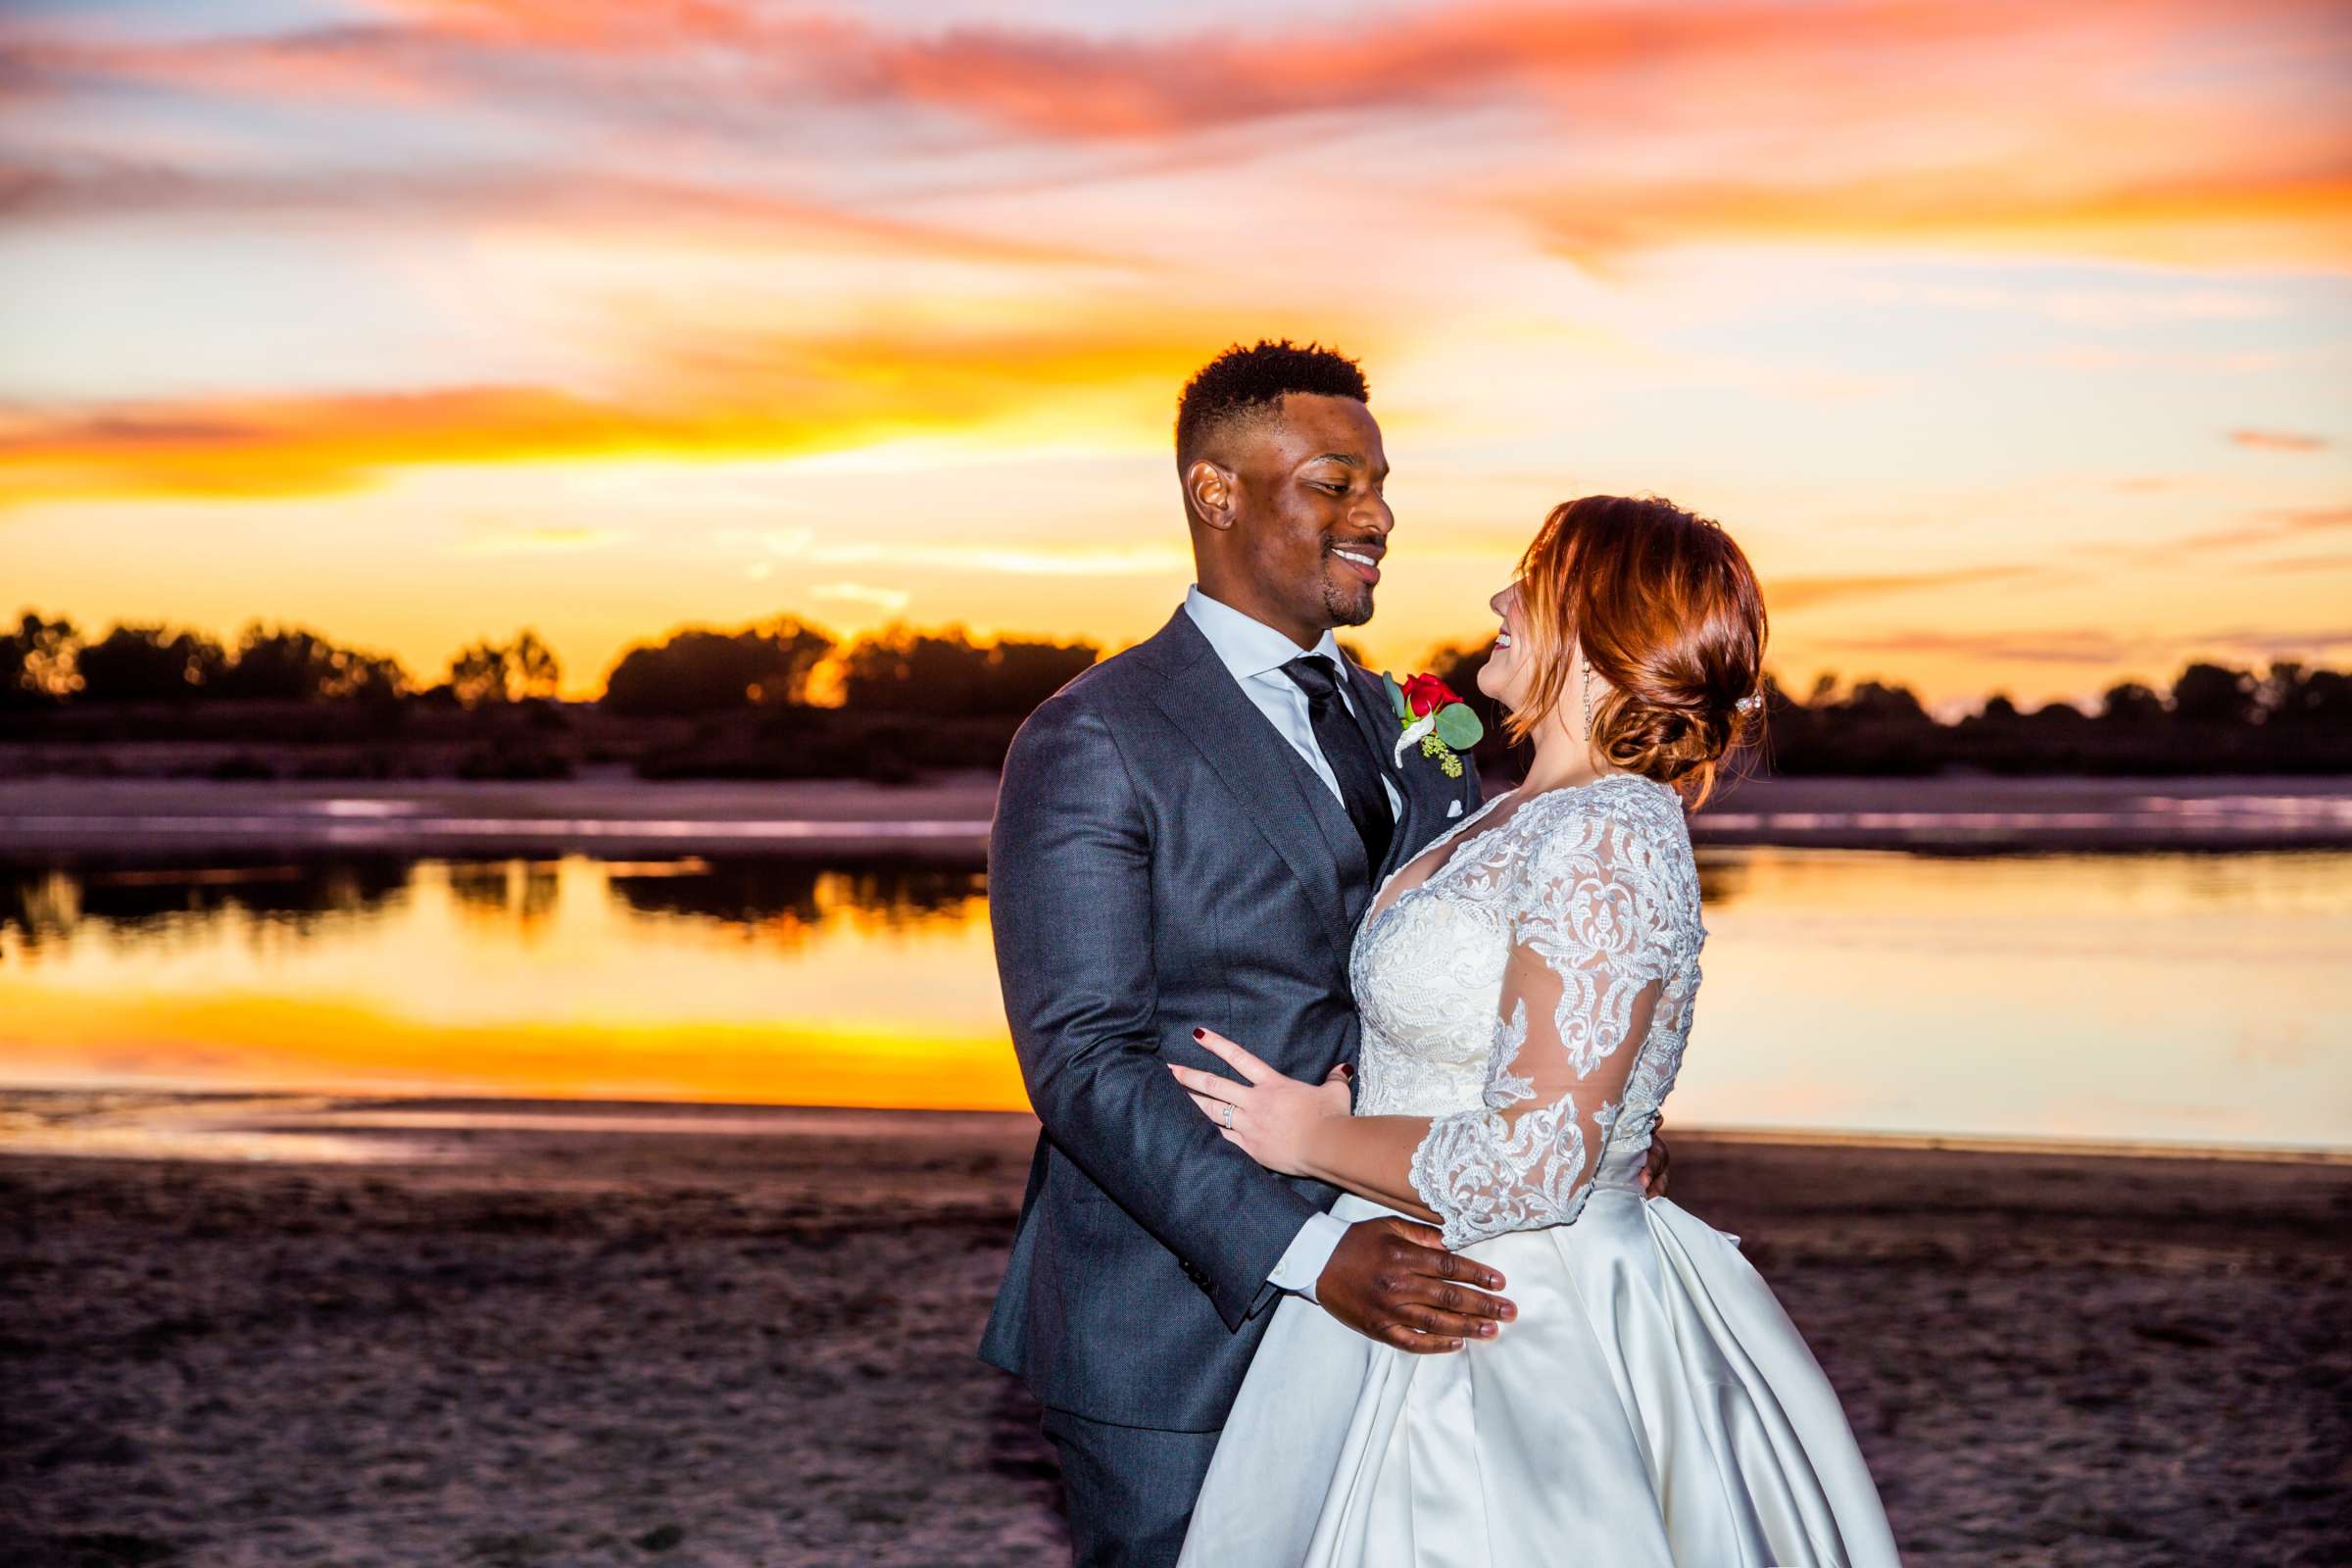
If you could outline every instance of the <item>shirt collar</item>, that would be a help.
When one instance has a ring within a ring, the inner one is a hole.
[[[1213,651],[1238,681],[1275,672],[1303,653],[1289,637],[1247,614],[1203,594],[1196,585],[1189,588],[1184,609],[1208,641]],[[1326,628],[1316,646],[1304,652],[1328,658],[1344,685],[1348,671],[1332,630]]]

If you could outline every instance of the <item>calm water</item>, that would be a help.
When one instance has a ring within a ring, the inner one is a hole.
[[[0,870],[0,1083],[373,1091],[991,1108],[1024,1104],[999,1009],[979,866],[693,858],[623,861],[575,858],[472,861],[386,858],[166,867]],[[1682,1125],[2352,1148],[2352,855],[2336,853],[1954,858],[1865,852],[1752,849],[1703,852],[1711,937],[1693,1045],[1669,1117]]]

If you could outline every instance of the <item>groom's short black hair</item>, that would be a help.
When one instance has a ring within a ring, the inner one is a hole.
[[[1228,423],[1271,412],[1287,394],[1297,393],[1344,397],[1368,403],[1368,386],[1356,361],[1315,343],[1299,347],[1287,339],[1276,341],[1260,340],[1247,349],[1236,343],[1193,375],[1180,397],[1175,435],[1180,469],[1195,461],[1205,438]]]

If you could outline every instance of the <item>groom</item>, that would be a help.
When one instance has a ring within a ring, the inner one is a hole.
[[[1046,1431],[1059,1451],[1078,1562],[1148,1566],[1173,1562],[1221,1426],[1281,1292],[1304,1294],[1346,1325],[1402,1350],[1445,1353],[1512,1312],[1492,1270],[1441,1250],[1436,1229],[1387,1217],[1347,1225],[1328,1214],[1335,1189],[1267,1172],[1217,1134],[1167,1071],[1170,1062],[1219,1070],[1192,1032],[1214,1027],[1299,1080],[1351,1073],[1359,1042],[1347,970],[1352,929],[1379,882],[1480,802],[1475,770],[1451,780],[1415,750],[1395,760],[1396,722],[1380,682],[1341,655],[1331,629],[1368,621],[1394,517],[1381,495],[1388,465],[1354,362],[1287,341],[1227,350],[1184,388],[1175,444],[1199,582],[1162,631],[1075,678],[1022,725],[1004,766],[990,853],[990,909],[1006,1010],[1030,1099],[1043,1125],[1009,1263],[981,1346],[983,1358],[1021,1377],[1046,1408]]]

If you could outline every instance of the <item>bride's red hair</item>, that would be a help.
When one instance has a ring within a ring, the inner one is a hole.
[[[1726,755],[1759,733],[1762,717],[1759,692],[1768,625],[1763,599],[1746,557],[1720,525],[1663,500],[1590,495],[1552,510],[1518,565],[1521,606],[1535,635],[1533,675],[1526,701],[1508,715],[1504,726],[1514,741],[1524,739],[1556,705],[1582,696],[1568,690],[1576,646],[1612,689],[1595,703],[1591,715],[1592,748],[1607,763],[1677,787],[1694,807],[1707,799]]]

